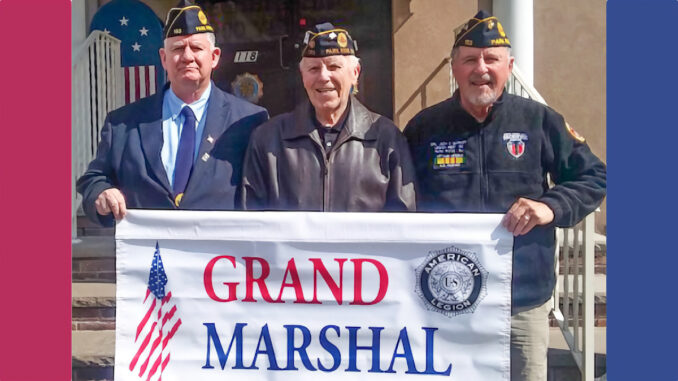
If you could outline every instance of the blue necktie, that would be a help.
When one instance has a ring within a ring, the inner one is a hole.
[[[195,124],[196,120],[193,112],[190,107],[186,106],[182,109],[181,114],[184,118],[184,122],[179,143],[175,164],[173,189],[175,197],[175,205],[179,206],[187,185],[189,179],[193,164],[195,145]]]

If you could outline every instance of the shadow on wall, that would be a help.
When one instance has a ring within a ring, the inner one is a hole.
[[[449,70],[450,58],[446,56],[438,65],[415,90],[410,96],[396,112],[394,119],[398,122],[400,122],[400,115],[419,97],[420,99],[420,110],[432,105],[427,103],[427,88],[429,85],[438,74],[445,69]]]
[[[413,15],[411,11],[410,4],[411,0],[393,0],[392,6],[393,8],[393,34],[395,35],[400,29]]]

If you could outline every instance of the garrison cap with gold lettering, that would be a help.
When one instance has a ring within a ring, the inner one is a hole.
[[[306,32],[303,43],[304,47],[302,53],[302,57],[324,57],[334,55],[355,55],[357,51],[357,43],[351,37],[347,30],[340,28],[336,28],[333,24],[326,22],[327,23],[317,24],[313,29]]]
[[[175,7],[170,9],[167,15],[167,19],[165,23],[164,34],[164,39],[177,36],[182,36],[200,33],[214,32],[214,28],[210,25],[206,15],[200,7],[187,0],[181,0]]]
[[[455,48],[461,46],[476,47],[480,48],[505,46],[510,47],[510,42],[504,31],[503,27],[496,17],[492,16],[485,11],[481,10],[473,17],[469,20],[459,33],[454,44]]]

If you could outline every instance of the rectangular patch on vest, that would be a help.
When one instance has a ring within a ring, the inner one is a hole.
[[[460,167],[467,161],[464,153],[467,140],[457,140],[455,141],[431,142],[430,146],[432,150],[433,163],[432,161],[433,169],[435,170]]]

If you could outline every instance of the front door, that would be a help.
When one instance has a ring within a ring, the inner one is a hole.
[[[314,25],[328,21],[339,27],[345,27],[358,44],[358,55],[361,59],[362,73],[359,82],[358,98],[369,108],[392,119],[393,111],[393,84],[391,20],[391,0],[204,0],[197,2],[206,12],[215,31],[218,46],[222,49],[222,58],[212,77],[219,88],[267,108],[271,116],[292,110],[296,104],[306,99],[298,69],[304,33]]]

